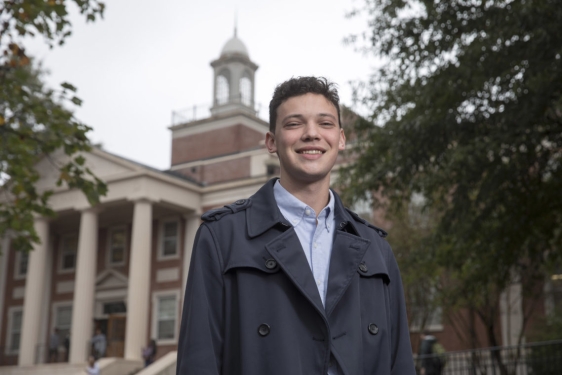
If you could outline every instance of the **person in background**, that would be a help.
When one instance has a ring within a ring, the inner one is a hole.
[[[88,365],[85,371],[89,375],[100,375],[100,369],[98,364],[94,356],[89,356],[88,363]]]
[[[157,345],[155,340],[151,339],[149,343],[146,347],[142,349],[142,355],[145,361],[145,368],[154,362],[157,351]]]
[[[445,352],[444,348],[437,340],[437,338],[430,334],[429,330],[424,330],[421,335],[421,341],[419,350],[419,354],[421,356],[421,362],[420,375],[441,375],[444,366],[444,362],[441,355]]]
[[[96,360],[100,358],[105,356],[107,344],[105,335],[102,333],[100,328],[96,328],[95,335],[92,337],[91,342],[93,351],[93,355]]]
[[[68,332],[65,337],[63,343],[63,345],[65,349],[65,362],[67,362],[69,361],[69,357],[70,339],[70,332]]]
[[[51,363],[55,363],[58,361],[58,357],[59,337],[58,328],[55,327],[49,338],[49,361],[47,361]]]

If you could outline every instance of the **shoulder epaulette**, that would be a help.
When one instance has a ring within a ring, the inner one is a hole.
[[[384,230],[380,228],[373,225],[364,219],[359,216],[359,215],[348,208],[344,208],[352,215],[355,220],[375,230],[379,236],[383,238],[387,237],[388,233]]]
[[[239,211],[244,210],[251,206],[251,199],[240,199],[233,203],[222,207],[210,210],[204,213],[201,217],[201,219],[207,222],[216,221],[220,220],[224,216],[235,213]]]

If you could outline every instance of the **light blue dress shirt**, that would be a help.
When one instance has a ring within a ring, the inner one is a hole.
[[[334,206],[334,198],[333,193],[329,191],[329,202],[327,206],[323,208],[317,216],[314,210],[291,194],[282,186],[278,180],[274,186],[274,196],[281,213],[289,222],[293,227],[299,239],[312,272],[321,298],[322,303],[325,308],[325,302],[328,283],[330,261],[333,244],[335,227]],[[337,366],[329,366],[328,375],[338,375]]]

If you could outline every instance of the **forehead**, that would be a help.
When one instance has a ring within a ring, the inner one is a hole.
[[[337,116],[337,110],[333,103],[328,100],[327,98],[320,94],[312,93],[307,93],[302,95],[291,97],[284,101],[278,108],[278,114],[277,121],[282,121],[284,117],[292,115],[302,115],[307,116],[318,115],[324,113],[328,113]]]

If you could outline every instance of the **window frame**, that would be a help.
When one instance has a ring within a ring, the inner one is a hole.
[[[26,273],[24,274],[20,273],[21,264],[23,253],[22,251],[15,251],[15,261],[14,278],[15,280],[19,280],[26,279],[27,273],[29,269],[29,259],[30,253],[28,252],[26,253],[28,258],[27,262],[27,266]]]
[[[58,274],[66,274],[75,272],[78,254],[79,238],[79,233],[74,232],[72,233],[68,233],[60,236],[59,250],[58,263]],[[63,268],[64,262],[64,257],[65,253],[69,253],[69,251],[65,251],[64,246],[65,240],[72,237],[76,237],[76,246],[74,264],[73,268]]]
[[[23,305],[19,305],[17,306],[13,306],[9,307],[7,312],[8,318],[7,323],[6,337],[5,344],[6,342],[5,353],[7,355],[19,355],[19,346],[16,350],[11,348],[12,344],[13,328],[13,323],[14,313],[21,312],[22,315],[21,320],[23,325],[23,317],[24,312],[23,309]],[[21,341],[22,325],[19,329],[20,339],[20,344],[21,346]]]
[[[170,218],[161,219],[159,223],[158,230],[158,246],[157,259],[158,261],[174,259],[179,259],[181,250],[181,230],[182,228],[180,219],[176,217],[168,217]],[[176,241],[176,250],[175,254],[169,255],[164,255],[165,228],[165,224],[175,222],[177,226]]]
[[[110,267],[122,266],[126,264],[126,260],[128,255],[128,225],[119,225],[113,226],[108,228],[107,236],[107,240],[106,263],[109,268]],[[112,262],[112,254],[113,250],[112,245],[112,232],[123,230],[125,235],[124,238],[123,260],[120,262]]]
[[[70,325],[68,328],[69,333],[72,328],[73,306],[73,300],[66,300],[64,301],[58,301],[52,303],[51,320],[51,328],[48,334],[52,333],[55,327],[60,330],[60,328],[57,324],[57,320],[59,312],[58,309],[62,307],[71,307],[71,320]],[[64,337],[59,335],[59,347],[64,341]]]
[[[156,341],[158,345],[172,345],[176,344],[179,336],[179,324],[180,314],[179,316],[181,302],[180,297],[180,289],[172,289],[174,290],[157,291],[153,292],[152,299],[152,314],[151,331],[151,335]],[[160,320],[158,316],[159,304],[160,298],[166,297],[170,297],[170,295],[174,297],[176,305],[175,307],[174,322],[174,337],[170,339],[158,339],[158,324]]]

